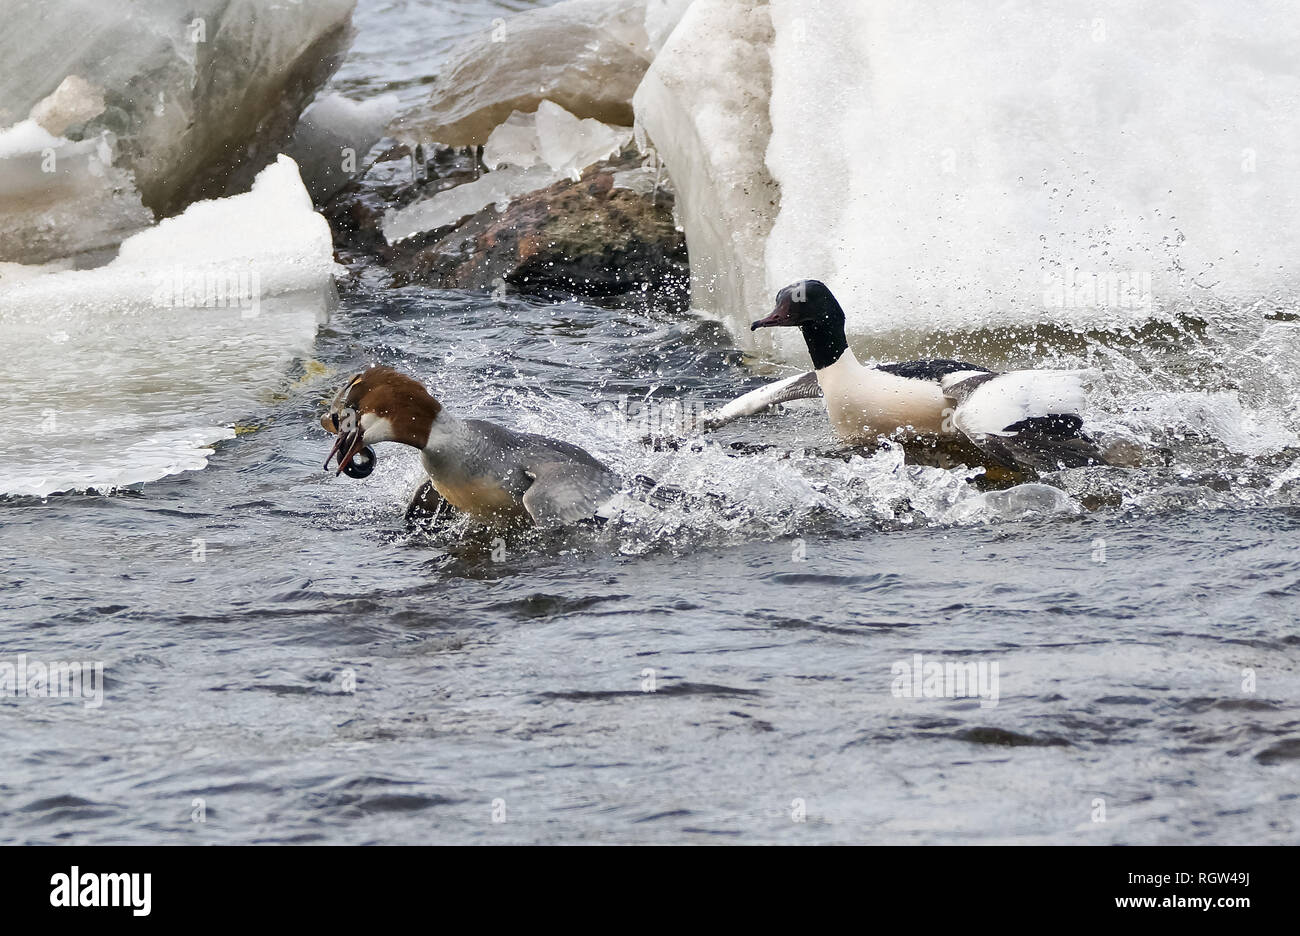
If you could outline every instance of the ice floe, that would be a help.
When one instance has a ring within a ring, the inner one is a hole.
[[[286,3],[279,0],[143,0],[133,3],[105,3],[100,0],[61,0],[57,3],[19,3],[6,10],[5,28],[0,33],[0,127],[16,124],[74,75],[73,98],[102,97],[102,112],[51,131],[56,136],[75,130],[74,142],[112,132],[115,145],[113,164],[131,173],[143,203],[160,216],[174,213],[193,200],[246,189],[256,172],[279,153],[314,90],[332,73],[351,34],[350,19],[355,0],[313,0],[309,3]],[[33,115],[42,121],[52,116],[44,110]]]
[[[468,40],[455,52],[434,83],[429,100],[401,115],[391,126],[392,135],[412,144],[434,142],[455,146],[485,145],[490,134],[515,111],[533,113],[543,100],[551,100],[577,116],[617,125],[632,124],[631,99],[651,58],[645,29],[646,0],[568,0],[497,21],[491,30]]]
[[[45,495],[56,491],[116,488],[202,467],[213,443],[233,436],[234,422],[260,407],[284,384],[293,359],[311,355],[318,324],[326,317],[333,295],[332,243],[328,225],[314,210],[292,160],[282,157],[258,176],[250,193],[194,204],[182,214],[125,240],[112,263],[89,270],[0,267],[0,327],[6,336],[8,382],[24,392],[14,393],[0,458],[0,494]]]

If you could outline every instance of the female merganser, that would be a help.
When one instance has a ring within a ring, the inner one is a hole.
[[[480,520],[495,525],[534,524],[538,526],[564,524],[601,516],[601,510],[620,490],[619,480],[607,467],[580,447],[539,435],[517,432],[477,419],[460,419],[447,412],[417,380],[388,367],[373,367],[349,379],[321,420],[322,427],[338,436],[325,464],[338,455],[338,472],[364,477],[375,461],[369,445],[390,440],[418,448],[432,487],[448,504]],[[358,453],[367,459],[359,466],[353,460]]]
[[[751,329],[787,326],[801,329],[816,373],[794,377],[742,397],[720,411],[717,423],[770,404],[802,397],[824,396],[832,428],[840,439],[851,444],[873,443],[883,436],[902,440],[964,436],[998,467],[1044,471],[1106,463],[1092,440],[1082,432],[1082,418],[1077,414],[1084,404],[1080,371],[1029,370],[998,373],[977,365],[947,359],[866,366],[859,363],[845,340],[845,314],[830,290],[820,281],[806,279],[778,292],[774,313],[751,324]]]

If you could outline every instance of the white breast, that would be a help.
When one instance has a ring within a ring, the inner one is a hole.
[[[860,365],[849,349],[833,364],[816,372],[825,397],[831,425],[837,436],[848,443],[872,442],[880,435],[891,435],[901,430],[902,437],[943,433],[944,408],[951,405],[936,382],[902,377]]]

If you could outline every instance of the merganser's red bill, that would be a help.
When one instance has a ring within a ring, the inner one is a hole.
[[[787,326],[795,324],[791,315],[791,303],[789,297],[779,297],[775,310],[767,317],[756,321],[751,324],[751,331],[764,327],[774,327]]]

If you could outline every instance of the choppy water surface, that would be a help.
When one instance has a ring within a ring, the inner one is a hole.
[[[953,473],[901,465],[896,452],[837,459],[816,411],[757,418],[685,444],[654,445],[609,412],[622,395],[722,399],[753,385],[717,327],[660,313],[411,290],[386,295],[353,287],[316,349],[328,373],[286,382],[279,400],[231,418],[260,427],[220,444],[206,469],[113,495],[11,499],[2,504],[0,600],[7,656],[105,661],[108,687],[102,708],[35,698],[1,700],[0,828],[5,842],[931,842],[935,841],[1284,842],[1296,840],[1300,562],[1294,455],[1235,455],[1205,427],[1170,441],[1170,465],[1073,473],[1048,487],[982,493]],[[321,472],[328,439],[312,420],[340,377],[370,360],[398,364],[427,379],[450,408],[578,440],[628,473],[654,474],[687,490],[689,503],[660,510],[635,504],[620,522],[566,536],[512,536],[494,562],[492,537],[455,527],[408,531],[401,510],[418,476],[413,454],[382,446],[378,471],[363,483]],[[914,658],[998,663],[999,702],[894,697],[890,666]],[[1145,415],[1115,399],[1114,431],[1139,432]]]
[[[1293,301],[1166,311],[1166,323],[1129,334],[943,335],[901,353],[961,354],[991,365],[1094,367],[1090,424],[1104,440],[1146,451],[1144,467],[1073,471],[1010,490],[982,490],[960,473],[903,464],[900,451],[838,453],[816,404],[743,421],[714,434],[661,437],[659,401],[681,400],[687,415],[760,383],[721,327],[661,311],[378,287],[369,272],[342,286],[342,307],[276,386],[231,387],[225,434],[204,468],[112,493],[0,499],[0,660],[103,661],[108,685],[98,710],[71,699],[0,698],[0,841],[109,843],[878,842],[1292,843],[1300,820],[1300,439],[1300,347]],[[685,502],[655,508],[636,501],[604,528],[505,539],[456,526],[408,529],[402,510],[420,475],[414,453],[383,445],[375,474],[362,483],[322,472],[329,439],[314,421],[343,376],[378,361],[424,378],[449,408],[579,442],[629,476],[650,475],[684,490]],[[432,5],[362,3],[357,44],[334,86],[355,96],[394,90],[413,100],[450,38],[529,2],[480,0]],[[921,660],[997,664],[998,701],[896,697],[894,665]]]

